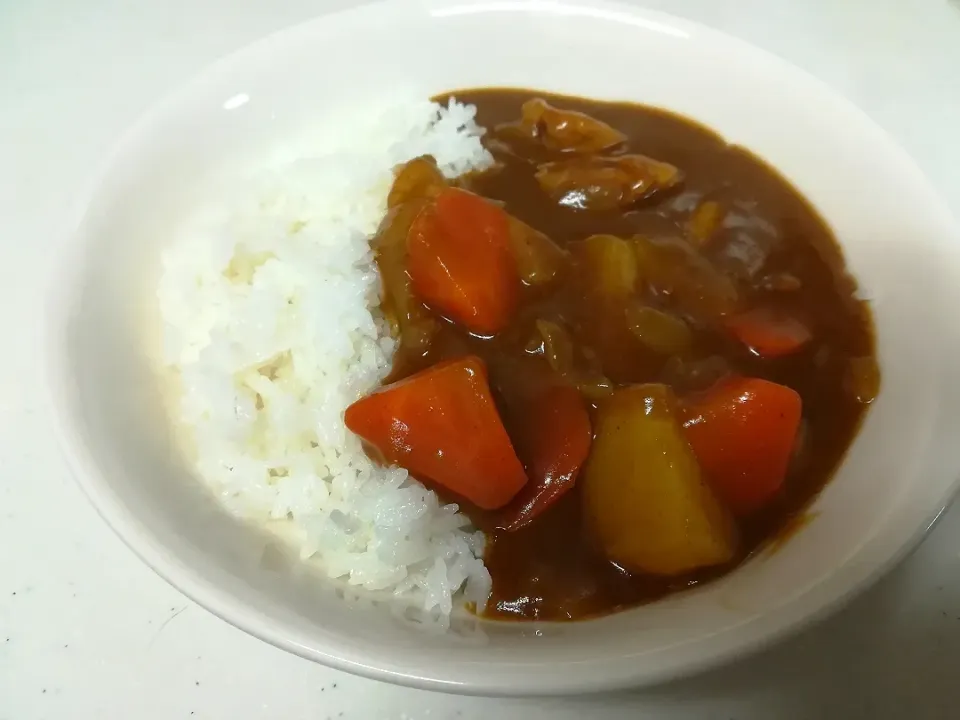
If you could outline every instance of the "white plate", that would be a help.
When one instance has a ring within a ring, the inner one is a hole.
[[[953,492],[960,462],[957,371],[952,363],[960,347],[951,314],[960,304],[960,261],[954,221],[909,159],[857,110],[803,73],[756,49],[698,25],[601,2],[437,4],[395,0],[320,19],[273,36],[215,65],[147,115],[127,136],[92,189],[54,288],[49,352],[52,395],[64,447],[86,491],[105,518],[144,560],[180,589],[225,619],[266,640],[309,658],[364,675],[418,686],[472,693],[521,694],[571,693],[651,683],[713,664],[770,641],[850,597],[885,570],[919,538]],[[815,505],[816,520],[776,554],[764,554],[708,587],[602,620],[559,626],[484,625],[442,637],[424,638],[375,609],[345,605],[323,582],[283,558],[268,538],[228,519],[183,470],[164,429],[143,345],[159,249],[193,199],[209,191],[218,174],[244,167],[284,137],[402,85],[430,94],[458,87],[512,85],[659,105],[692,116],[770,161],[810,199],[834,228],[858,277],[875,302],[884,388],[842,470]]]

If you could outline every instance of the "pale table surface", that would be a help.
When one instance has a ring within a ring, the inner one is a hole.
[[[742,720],[960,718],[960,506],[954,506],[918,551],[886,580],[837,616],[770,651],[720,671],[645,692],[566,700],[511,701],[459,698],[387,686],[329,670],[284,653],[238,631],[185,599],[140,563],[96,516],[72,481],[51,440],[41,396],[37,349],[38,308],[57,228],[66,204],[120,131],[155,98],[215,58],[262,35],[350,0],[0,0],[0,327],[4,328],[0,373],[0,720],[223,718],[261,720],[441,720],[627,718]],[[900,139],[960,213],[960,7],[946,0],[658,0],[646,4],[712,24],[785,56],[843,91]]]

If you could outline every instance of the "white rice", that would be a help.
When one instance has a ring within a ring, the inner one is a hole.
[[[481,144],[473,106],[412,102],[360,123],[330,143],[332,149],[267,171],[225,207],[206,208],[203,217],[181,233],[165,253],[158,294],[165,362],[179,377],[180,394],[175,413],[191,444],[197,473],[233,513],[279,530],[330,577],[343,579],[352,586],[389,595],[420,611],[424,621],[445,625],[459,598],[484,605],[491,580],[481,560],[484,540],[455,505],[442,505],[435,495],[398,468],[381,468],[367,458],[358,439],[344,427],[344,408],[377,385],[390,368],[394,345],[377,310],[380,283],[368,241],[383,216],[394,165],[423,154],[433,155],[449,178],[492,162]]]

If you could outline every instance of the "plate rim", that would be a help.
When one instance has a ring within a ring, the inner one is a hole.
[[[299,645],[276,621],[259,619],[259,612],[176,561],[117,500],[76,432],[60,399],[68,394],[69,372],[61,361],[69,303],[63,301],[64,288],[73,288],[84,244],[73,242],[89,205],[125,148],[132,144],[187,91],[248,55],[302,34],[309,35],[319,26],[402,8],[431,15],[436,8],[476,8],[480,12],[606,12],[715,36],[776,64],[833,96],[888,138],[890,147],[900,153],[940,204],[954,229],[957,225],[941,196],[899,144],[852,102],[818,78],[774,54],[717,29],[670,14],[606,0],[505,0],[501,2],[457,2],[453,0],[379,0],[357,6],[333,10],[267,34],[204,66],[143,111],[123,133],[85,186],[61,233],[51,287],[46,294],[42,347],[45,393],[58,444],[79,487],[113,532],[150,568],[172,586],[226,622],[277,647],[325,665],[373,679],[425,689],[473,695],[521,696],[570,695],[641,687],[693,674],[761,650],[836,611],[878,580],[916,548],[960,488],[960,475],[956,475],[920,527],[900,540],[898,551],[875,563],[841,593],[824,588],[826,581],[808,589],[802,596],[820,592],[813,611],[799,609],[800,597],[791,599],[758,618],[747,620],[752,632],[699,657],[651,669],[621,671],[598,680],[596,674],[558,673],[553,681],[540,676],[536,684],[523,688],[481,678],[466,683],[434,674],[397,672],[349,658],[349,654]],[[727,628],[717,634],[729,634],[735,628]]]

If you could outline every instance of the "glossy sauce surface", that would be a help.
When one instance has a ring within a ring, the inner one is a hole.
[[[662,245],[690,247],[697,211],[708,201],[723,209],[708,242],[695,243],[697,257],[735,284],[741,305],[774,309],[804,320],[814,337],[800,352],[783,358],[761,360],[717,327],[709,311],[680,313],[693,332],[692,348],[681,356],[655,352],[606,324],[604,312],[578,284],[576,263],[563,281],[547,291],[525,286],[518,309],[507,328],[492,338],[478,338],[452,322],[441,321],[426,353],[398,351],[391,379],[402,378],[445,359],[471,353],[484,359],[502,420],[512,437],[523,431],[520,407],[539,388],[556,381],[556,374],[536,348],[537,322],[545,320],[566,327],[584,362],[617,387],[647,382],[667,383],[681,400],[727,373],[767,379],[797,390],[804,404],[799,442],[782,492],[759,512],[738,522],[741,542],[733,562],[681,576],[667,577],[627,572],[603,556],[586,526],[580,494],[576,487],[525,528],[512,533],[497,529],[497,516],[452,497],[489,536],[485,559],[493,579],[493,594],[484,615],[500,619],[566,620],[595,616],[645,602],[729,572],[759,546],[792,525],[836,469],[855,434],[866,407],[850,389],[850,360],[875,355],[870,312],[858,299],[834,237],[819,216],[783,178],[750,153],[730,145],[704,127],[668,112],[629,104],[610,104],[522,91],[493,89],[456,92],[456,99],[478,106],[477,122],[489,129],[484,141],[499,163],[495,169],[464,179],[463,187],[502,204],[505,210],[568,250],[592,234],[647,238]],[[623,209],[581,210],[562,206],[547,196],[535,178],[536,164],[563,159],[563,154],[515,137],[505,126],[518,120],[523,102],[540,96],[556,107],[582,111],[620,130],[628,139],[613,154],[639,153],[678,167],[685,178],[677,187]],[[669,299],[651,294],[642,301],[656,307],[669,307]]]

